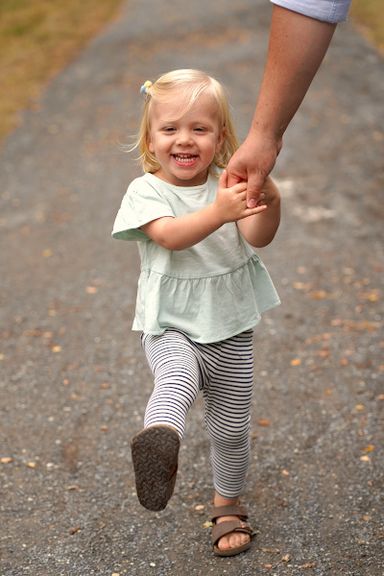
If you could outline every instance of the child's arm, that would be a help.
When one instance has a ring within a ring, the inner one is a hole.
[[[227,175],[225,170],[220,177],[217,195],[213,203],[198,211],[178,217],[161,217],[146,224],[141,227],[145,234],[158,244],[170,250],[180,250],[188,248],[198,243],[227,222],[231,222],[254,215],[266,210],[266,206],[259,206],[255,208],[246,208],[246,183],[239,183],[227,189]]]
[[[263,247],[269,244],[273,239],[277,231],[280,221],[280,194],[278,189],[271,178],[267,178],[262,189],[261,199],[266,208],[263,212],[238,221],[237,225],[242,235],[248,243],[255,247]]]

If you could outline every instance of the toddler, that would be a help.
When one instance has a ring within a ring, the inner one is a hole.
[[[117,215],[112,234],[114,238],[138,241],[141,265],[133,330],[140,331],[143,348],[154,376],[154,389],[145,411],[144,428],[132,441],[132,454],[138,499],[149,510],[163,510],[173,492],[177,473],[179,445],[183,436],[187,412],[201,390],[204,399],[206,428],[210,440],[214,490],[212,520],[213,552],[218,555],[231,556],[249,549],[252,536],[246,509],[240,503],[249,460],[249,436],[253,373],[253,331],[263,312],[280,302],[267,270],[253,248],[269,245],[275,235],[280,221],[280,195],[272,179],[267,178],[258,207],[248,208],[246,203],[247,183],[241,182],[229,187],[225,167],[238,146],[224,89],[215,79],[200,71],[185,69],[166,73],[153,83],[146,81],[141,90],[145,99],[137,145],[140,150],[144,174],[130,184]]]

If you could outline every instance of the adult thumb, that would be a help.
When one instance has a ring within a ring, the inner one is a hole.
[[[252,208],[256,207],[260,197],[261,192],[266,179],[265,175],[261,173],[256,173],[249,176],[247,184],[247,207]]]
[[[224,169],[221,174],[219,178],[219,186],[222,188],[228,188],[228,174],[226,169]]]

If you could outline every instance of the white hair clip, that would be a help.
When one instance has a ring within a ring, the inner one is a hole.
[[[150,87],[152,86],[152,82],[150,80],[146,80],[143,85],[142,85],[140,89],[140,93],[146,96],[147,95],[148,95]]]

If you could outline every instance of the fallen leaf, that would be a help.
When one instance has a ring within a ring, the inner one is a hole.
[[[322,358],[328,358],[330,354],[330,350],[328,349],[322,349],[317,352],[317,355]]]
[[[51,346],[51,351],[54,353],[60,353],[62,351],[62,347],[59,345],[55,345]]]
[[[73,535],[80,531],[81,529],[80,525],[75,527],[71,528],[69,531],[70,534]]]
[[[295,359],[292,359],[290,363],[292,367],[293,366],[297,366],[301,365],[301,359],[297,358],[293,358]]]
[[[375,446],[372,444],[367,445],[364,449],[363,447],[363,451],[367,453],[372,452],[375,450]]]
[[[294,281],[293,286],[296,290],[305,290],[305,291],[310,289],[311,288],[311,284],[302,282],[295,282]]]
[[[379,322],[363,321],[358,322],[356,321],[346,321],[344,324],[347,329],[353,331],[366,331],[371,332],[377,330],[382,326]]]
[[[377,290],[372,290],[368,292],[363,292],[359,294],[359,296],[362,300],[374,303],[379,301],[380,297],[379,291]]]
[[[363,412],[365,410],[365,406],[362,404],[358,404],[355,406],[355,410],[358,412]]]
[[[364,455],[360,457],[360,460],[363,462],[370,462],[371,460],[369,456],[368,455]]]
[[[0,459],[0,463],[4,464],[8,464],[12,462],[13,462],[13,458],[11,457],[3,457],[1,458]]]
[[[199,504],[195,506],[194,510],[199,512],[204,510],[205,508],[205,506],[201,504]]]
[[[263,567],[266,569],[272,569],[273,567],[273,565],[271,564],[263,564]]]
[[[308,569],[316,567],[316,562],[309,562],[299,566],[297,567],[303,569]]]
[[[264,427],[269,427],[271,425],[271,421],[269,419],[265,418],[260,418],[257,423],[259,426]]]
[[[204,521],[203,528],[208,529],[208,528],[212,528],[213,524],[211,521],[206,521],[205,523]]]
[[[288,470],[284,469],[281,472],[282,475],[286,477],[288,477],[290,474]]]
[[[53,255],[53,251],[52,250],[48,248],[43,251],[42,255],[44,258],[48,258],[52,256]]]
[[[291,558],[292,557],[288,554],[287,554],[283,556],[282,561],[283,562],[287,563],[290,562]]]
[[[332,295],[324,290],[314,290],[309,293],[309,297],[312,299],[317,300],[322,300],[331,298]]]
[[[37,465],[35,462],[31,461],[30,461],[26,463],[26,466],[31,469],[35,469]]]
[[[87,286],[86,289],[86,293],[89,294],[96,294],[98,290],[99,289],[95,286]]]

